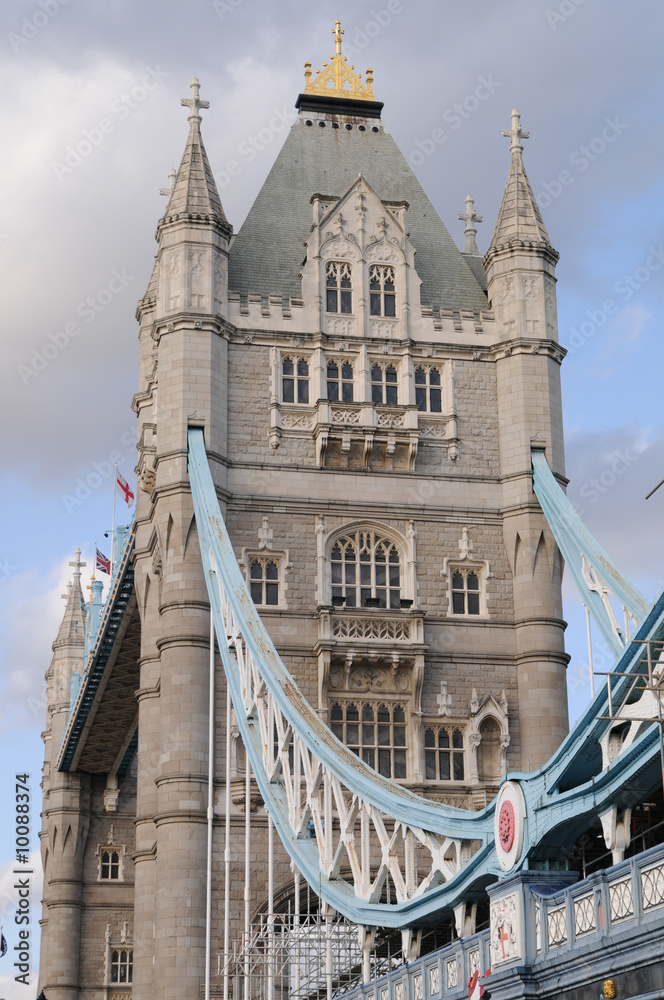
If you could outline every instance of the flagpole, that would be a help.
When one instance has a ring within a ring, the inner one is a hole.
[[[111,556],[111,582],[113,578],[115,549],[115,511],[117,487],[117,461],[114,465],[113,500],[112,525],[112,530],[111,535],[112,539]]]

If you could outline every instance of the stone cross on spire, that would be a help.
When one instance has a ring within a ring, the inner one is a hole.
[[[335,27],[333,30],[334,37],[335,37],[336,55],[338,58],[341,54],[342,35],[345,33],[341,28],[341,23],[339,19],[335,23]]]
[[[166,188],[160,188],[159,191],[160,195],[170,197],[174,187],[176,178],[176,173],[175,168],[172,167],[168,174],[169,182],[169,186]]]
[[[466,227],[464,231],[466,241],[464,253],[469,254],[478,255],[479,252],[476,241],[476,237],[477,231],[473,223],[482,223],[483,217],[477,214],[474,209],[474,198],[469,193],[465,200],[466,212],[458,214],[458,218],[466,223]]]
[[[192,94],[191,98],[181,99],[181,105],[189,107],[191,112],[188,120],[200,122],[202,120],[199,113],[200,109],[207,109],[210,105],[209,101],[200,100],[199,96],[200,88],[200,83],[197,77],[194,77],[190,85]]]
[[[520,143],[519,139],[525,139],[530,137],[530,133],[522,128],[520,124],[520,114],[517,109],[513,109],[511,115],[511,121],[512,125],[511,129],[506,129],[502,130],[502,135],[511,139],[510,152],[515,153],[524,151]]]
[[[74,576],[80,578],[82,568],[86,567],[87,563],[82,561],[81,560],[81,551],[79,547],[75,551],[75,560],[69,562],[69,566],[74,567]]]

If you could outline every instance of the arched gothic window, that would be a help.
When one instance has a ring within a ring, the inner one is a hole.
[[[327,397],[329,401],[333,401],[352,402],[354,397],[353,376],[353,369],[352,364],[348,361],[329,360],[327,363]]]
[[[351,701],[332,703],[330,711],[330,723],[332,731],[347,747],[381,775],[390,778],[406,778],[406,715],[403,705]]]
[[[101,854],[100,861],[99,878],[106,880],[118,880],[120,877],[120,856],[118,850],[104,850]]]
[[[392,317],[396,316],[396,300],[395,271],[393,267],[385,265],[372,265],[369,270],[370,290],[370,315]]]
[[[399,608],[401,593],[401,571],[399,551],[394,543],[373,529],[363,529],[344,535],[336,540],[330,552],[332,597],[334,603],[341,603],[348,607],[359,607]]]
[[[462,615],[481,615],[481,602],[480,579],[475,569],[460,568],[451,569],[451,583],[452,613]]]
[[[111,954],[110,979],[111,983],[124,984],[131,984],[133,976],[133,949],[112,949]]]
[[[267,558],[257,557],[250,562],[250,589],[252,599],[256,605],[279,605],[279,567],[276,560]]]
[[[464,757],[464,738],[462,730],[458,728],[451,729],[444,727],[428,727],[425,732],[425,776],[427,780],[446,780],[463,781],[465,776]]]
[[[397,405],[398,401],[398,377],[396,368],[391,364],[384,366],[377,363],[373,363],[371,371],[372,395],[372,402],[376,405]]]
[[[282,359],[282,402],[287,403],[309,403],[309,377],[310,373],[308,359],[301,357],[296,358],[288,356]]]
[[[352,274],[351,265],[345,262],[328,261],[326,268],[326,312],[352,314]]]
[[[441,413],[442,407],[441,374],[439,369],[435,366],[427,367],[418,366],[415,370],[415,390],[416,402],[418,410],[424,412]]]

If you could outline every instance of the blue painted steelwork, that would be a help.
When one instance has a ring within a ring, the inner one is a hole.
[[[218,643],[242,738],[260,791],[283,843],[302,875],[323,899],[355,924],[397,927],[424,922],[453,901],[464,899],[473,885],[486,882],[491,867],[494,805],[476,813],[451,807],[425,799],[372,770],[336,738],[304,698],[280,658],[256,610],[241,573],[221,513],[206,454],[202,429],[189,429],[189,470],[199,539]],[[243,638],[281,712],[314,756],[351,792],[401,823],[445,836],[479,841],[483,845],[450,881],[427,890],[426,896],[395,904],[370,903],[356,896],[348,883],[327,878],[319,871],[317,847],[308,836],[295,837],[289,823],[287,799],[277,780],[270,781],[263,763],[261,736],[255,719],[245,714],[239,678],[239,670],[234,648],[229,643],[221,610],[217,574],[237,622],[241,624]]]
[[[551,893],[536,884],[524,888],[524,953],[516,959],[494,965],[491,956],[491,933],[488,929],[445,946],[364,985],[344,992],[344,1000],[384,1000],[386,989],[389,999],[420,997],[424,1000],[464,1000],[468,995],[467,984],[475,968],[479,970],[482,985],[495,997],[506,998],[527,996],[558,997],[574,990],[577,996],[599,996],[600,988],[590,989],[604,979],[625,977],[624,988],[617,995],[634,997],[636,970],[642,988],[645,969],[650,968],[655,984],[662,981],[657,972],[664,946],[664,845],[659,845],[615,866],[597,872],[563,890]],[[584,922],[579,921],[575,904],[589,898],[592,907]],[[549,939],[549,913],[559,912],[555,942]],[[613,894],[626,883],[629,889],[619,900]],[[649,996],[654,1000],[663,996],[660,988]],[[534,911],[539,907],[539,922]]]
[[[106,604],[102,610],[101,619],[92,650],[89,655],[78,688],[58,756],[56,766],[58,770],[69,770],[73,761],[80,738],[114,644],[117,633],[133,590],[134,572],[130,559],[134,546],[135,535],[133,530],[127,540]]]
[[[613,592],[636,622],[640,622],[648,612],[650,605],[645,599],[623,576],[608,555],[593,537],[581,520],[550,470],[543,450],[532,448],[533,488],[569,570],[584,601],[587,605],[609,647],[617,657],[625,647],[626,638],[623,630],[611,621],[600,593],[590,588],[584,572],[583,561],[584,557],[598,579],[609,591]]]
[[[189,429],[189,470],[201,549],[222,659],[236,711],[239,726],[260,790],[286,848],[308,882],[325,900],[355,923],[398,927],[432,920],[441,909],[456,905],[474,889],[501,873],[493,843],[493,804],[478,813],[446,807],[417,796],[373,771],[336,739],[303,697],[279,657],[255,609],[241,573],[221,515],[200,429]],[[245,715],[235,652],[229,645],[220,606],[217,573],[248,648],[261,669],[261,676],[286,719],[313,753],[352,792],[398,820],[444,836],[474,839],[483,845],[465,866],[444,884],[427,889],[420,898],[397,904],[368,903],[354,895],[349,884],[322,878],[312,845],[305,836],[295,837],[289,824],[285,797],[277,779],[270,780],[263,765],[260,734],[254,720]],[[598,739],[612,723],[596,718],[608,712],[608,694],[603,687],[578,724],[549,762],[538,772],[508,776],[521,786],[526,804],[524,843],[515,871],[538,849],[546,856],[562,856],[570,843],[569,830],[582,832],[615,803],[632,804],[628,799],[640,790],[637,779],[651,782],[650,771],[659,751],[656,727],[649,724],[639,738],[602,772]],[[664,638],[664,596],[660,596],[634,637],[639,640]],[[630,676],[642,672],[642,646],[631,644],[620,656],[616,669]],[[617,700],[630,679],[611,678],[612,689]]]

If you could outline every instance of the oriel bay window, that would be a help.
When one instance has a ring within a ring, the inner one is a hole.
[[[391,541],[371,529],[352,532],[335,540],[330,554],[332,594],[333,602],[343,604],[347,607],[358,607],[399,608],[401,593],[401,569],[398,549]]]
[[[352,276],[351,265],[345,262],[328,261],[326,268],[326,312],[352,314]]]
[[[348,703],[334,702],[330,710],[330,723],[332,731],[347,747],[381,775],[390,778],[406,778],[406,715],[403,706],[357,701]]]

